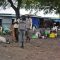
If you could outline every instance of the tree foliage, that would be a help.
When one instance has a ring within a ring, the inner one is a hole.
[[[16,13],[17,18],[19,18],[19,14],[18,13],[20,12],[18,12],[20,8],[31,9],[40,10],[44,10],[47,14],[49,12],[56,11],[56,13],[60,13],[60,0],[0,0],[0,7],[2,4],[5,8],[9,3],[10,6],[11,4],[11,6],[14,10]],[[8,3],[7,4],[7,2],[8,2]]]
[[[45,11],[47,12],[45,13],[50,12],[51,12],[55,10],[57,12],[55,13],[60,13],[60,0],[38,0],[39,3],[40,1],[41,8]]]

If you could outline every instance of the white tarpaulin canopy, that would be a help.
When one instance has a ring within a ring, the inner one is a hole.
[[[37,16],[46,17],[52,17],[59,18],[59,15],[57,15],[53,13],[49,14],[45,14],[44,16],[43,11],[40,11],[36,13]],[[4,10],[2,9],[0,9],[0,13],[4,13],[7,14],[5,13],[10,14],[15,14],[15,12],[12,8],[8,8]],[[28,14],[29,14],[30,10],[28,11],[24,9],[21,9],[20,11],[21,15]],[[34,9],[31,14],[34,14],[35,13]]]

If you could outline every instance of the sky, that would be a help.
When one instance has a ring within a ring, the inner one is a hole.
[[[56,13],[48,14],[44,15],[43,12],[44,11],[40,11],[35,15],[43,17],[52,17],[59,18],[59,15],[54,14]],[[0,13],[4,13],[11,14],[15,14],[15,12],[12,8],[8,8],[4,10],[2,9],[0,9]],[[24,10],[26,9],[21,9],[20,11],[21,15],[28,14],[29,14],[30,11]],[[34,14],[35,11],[34,11],[30,14]]]

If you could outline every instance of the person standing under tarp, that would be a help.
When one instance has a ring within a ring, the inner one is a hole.
[[[19,45],[22,49],[24,46],[24,41],[25,37],[26,25],[26,20],[24,15],[23,15],[19,22],[19,28],[18,29],[19,33],[18,37],[19,35]]]
[[[30,16],[27,16],[26,19],[26,35],[25,33],[26,38],[26,42],[30,42],[30,29],[32,29],[32,20]]]

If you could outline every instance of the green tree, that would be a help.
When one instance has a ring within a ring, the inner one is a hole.
[[[20,8],[31,9],[35,9],[37,11],[44,10],[45,12],[46,13],[55,11],[55,12],[60,14],[60,0],[0,0],[0,7],[2,4],[3,7],[7,7],[5,6],[10,5],[14,10],[16,14],[16,17],[17,19],[20,18],[20,11],[19,13]]]
[[[55,11],[55,12],[60,14],[60,0],[37,0],[40,4],[39,5],[40,9],[43,9],[46,13]]]
[[[16,19],[20,18],[20,11],[19,13],[20,8],[31,9],[33,8],[36,3],[35,0],[0,0],[0,2],[3,2],[1,4],[4,8],[8,5],[10,5],[14,10],[16,14]]]

